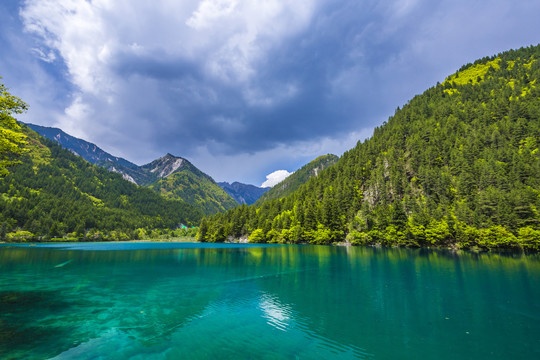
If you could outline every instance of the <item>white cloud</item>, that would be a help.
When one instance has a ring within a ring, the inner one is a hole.
[[[174,6],[166,1],[153,1],[150,9],[146,0],[136,0],[125,2],[102,0],[91,1],[81,0],[27,0],[21,12],[26,31],[40,37],[46,46],[58,52],[67,66],[72,82],[85,92],[94,94],[119,90],[115,85],[122,80],[116,76],[112,67],[115,56],[122,52],[130,52],[134,55],[145,53],[161,53],[172,58],[184,58],[202,65],[208,76],[236,84],[243,83],[247,91],[252,85],[247,82],[257,73],[257,62],[265,57],[267,51],[282,40],[297,33],[308,25],[314,10],[315,0],[304,1],[300,4],[283,0],[250,1],[246,0],[222,0],[186,1]],[[40,58],[49,52],[41,51]]]
[[[76,126],[71,122],[71,119],[80,119],[89,122],[93,117],[93,111],[87,104],[83,103],[80,96],[76,96],[74,101],[72,102],[70,106],[65,109],[65,115],[58,119],[57,118],[58,125],[61,129],[65,131],[71,135],[78,137],[84,137],[84,133]]]
[[[215,21],[219,21],[231,14],[238,4],[238,1],[232,0],[205,0],[200,3],[198,8],[186,22],[187,25],[195,29],[202,29],[211,27]]]
[[[36,48],[31,49],[31,51],[40,59],[45,62],[50,63],[51,63],[56,60],[56,56],[53,51],[48,51],[46,54],[42,49]]]
[[[106,66],[100,58],[99,54],[108,46],[107,41],[108,34],[105,19],[101,16],[106,7],[106,1],[97,1],[93,2],[70,0],[31,0],[26,2],[21,12],[26,31],[38,35],[49,48],[58,52],[67,66],[72,82],[78,86],[82,91],[94,93],[103,92],[107,87],[107,75]]]
[[[293,173],[286,170],[276,170],[266,176],[266,181],[262,183],[261,187],[265,188],[266,187],[272,187],[279,183],[285,179]]]
[[[207,54],[206,67],[208,74],[225,82],[243,86],[248,90],[254,85],[249,81],[259,73],[257,66],[259,62],[266,59],[267,52],[275,45],[305,29],[308,25],[314,12],[314,0],[299,2],[276,0],[251,1],[246,0],[205,0],[200,3],[198,8],[186,22],[185,24],[196,31],[192,34],[197,38],[204,38],[207,45],[205,50]]]

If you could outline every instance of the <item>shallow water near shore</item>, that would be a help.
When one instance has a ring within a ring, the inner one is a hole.
[[[0,245],[0,359],[374,359],[540,359],[540,260],[539,255],[454,253],[447,251],[316,246],[284,246],[232,244],[149,243],[78,243],[72,244]]]

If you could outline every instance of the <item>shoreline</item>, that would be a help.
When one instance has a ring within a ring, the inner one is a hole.
[[[151,239],[129,240],[109,240],[103,239],[88,241],[81,240],[73,241],[60,241],[62,240],[54,241],[28,241],[12,242],[0,241],[0,244],[44,244],[63,243],[67,244],[72,243],[98,243],[102,242],[107,243],[148,243],[153,242],[158,243],[162,242],[193,243],[199,243],[199,241],[195,238],[181,237],[183,238],[159,239]]]
[[[362,245],[358,245],[347,242],[337,242],[329,244],[320,244],[300,243],[296,244],[264,243],[250,243],[243,239],[235,240],[230,240],[223,242],[199,242],[196,238],[180,237],[182,238],[158,239],[122,240],[113,240],[109,241],[104,239],[93,241],[67,241],[17,242],[12,242],[0,241],[0,245],[6,245],[13,244],[15,245],[26,244],[30,246],[40,244],[63,244],[86,243],[114,243],[118,244],[127,243],[184,243],[217,244],[270,245],[299,245],[326,246],[350,248],[360,247],[383,248],[393,249],[393,248],[449,251],[455,253],[461,252],[461,251],[479,254],[482,253],[518,253],[528,255],[538,254],[538,251],[533,251],[520,248],[481,248],[476,246],[469,248],[461,248],[454,246],[429,246],[425,247],[403,246],[385,246],[380,244]]]

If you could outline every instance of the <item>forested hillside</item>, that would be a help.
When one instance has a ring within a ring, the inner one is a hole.
[[[182,200],[197,207],[206,215],[213,214],[231,209],[238,205],[234,199],[229,195],[209,176],[198,169],[185,159],[175,157],[167,153],[166,156],[151,163],[141,167],[141,169],[161,169],[164,165],[158,165],[159,162],[168,162],[175,161],[180,162],[180,165],[165,176],[159,176],[160,179],[147,186],[167,199],[178,200]]]
[[[339,158],[335,155],[331,154],[320,156],[310,162],[274,186],[267,192],[261,196],[257,202],[259,204],[267,200],[276,199],[281,198],[293,193],[295,191],[302,185],[306,183],[311,177],[316,176],[324,170],[337,162]]]
[[[373,136],[344,154],[337,163],[310,180],[286,198],[267,201],[257,206],[243,206],[202,220],[199,238],[204,241],[221,241],[248,236],[254,242],[316,243],[320,244],[347,241],[353,244],[372,244],[408,246],[449,246],[463,248],[514,248],[540,250],[540,45],[510,51],[463,66],[458,72],[410,101],[373,132]]]
[[[25,240],[45,240],[67,235],[71,238],[91,240],[104,239],[110,240],[133,239],[149,236],[152,231],[159,232],[168,229],[174,230],[181,225],[197,225],[202,215],[200,210],[184,202],[167,200],[152,191],[123,180],[121,176],[91,164],[61,147],[55,143],[40,136],[25,125],[18,131],[25,135],[27,143],[25,155],[19,158],[20,163],[9,168],[9,174],[0,179],[0,240],[16,241]]]
[[[47,127],[31,124],[26,124],[33,130],[45,137],[56,142],[66,149],[80,156],[91,163],[113,172],[121,174],[124,179],[138,185],[148,187],[161,194],[168,199],[181,200],[197,207],[206,215],[230,209],[236,206],[236,202],[209,176],[198,169],[186,159],[168,154],[147,164],[140,166],[106,152],[94,144],[67,134],[60,129]]]

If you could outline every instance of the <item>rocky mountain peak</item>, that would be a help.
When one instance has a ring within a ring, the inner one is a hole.
[[[142,166],[148,169],[152,173],[156,175],[159,179],[167,177],[175,172],[183,166],[188,161],[180,157],[177,157],[169,153],[166,154],[166,155],[154,161],[147,165]]]

